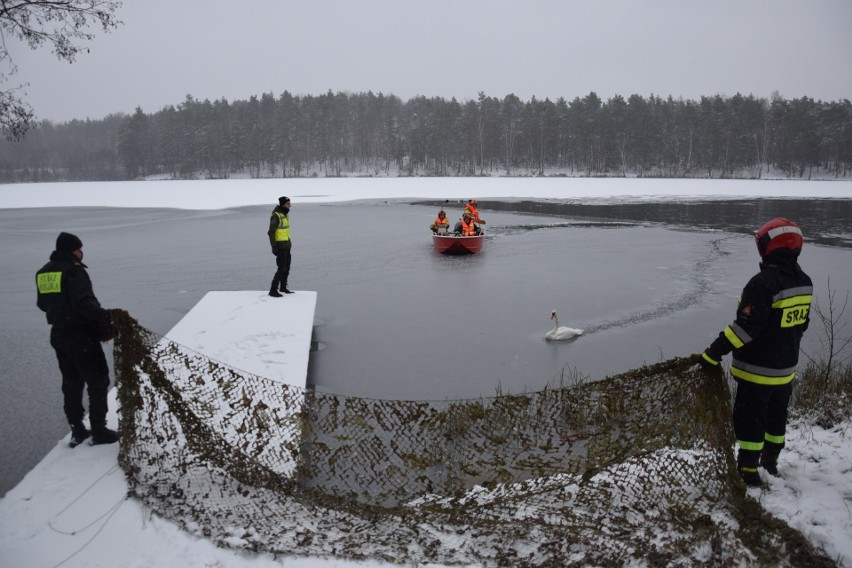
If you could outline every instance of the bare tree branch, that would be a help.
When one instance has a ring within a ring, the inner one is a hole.
[[[123,2],[116,0],[0,0],[0,86],[17,73],[17,67],[7,48],[7,37],[24,42],[33,50],[49,45],[59,59],[73,63],[79,53],[89,51],[85,44],[94,39],[93,25],[99,25],[104,32],[109,32],[123,23],[114,15]],[[34,115],[32,108],[16,93],[23,92],[24,84],[14,88],[0,91],[0,128],[9,140],[20,140],[32,126]]]

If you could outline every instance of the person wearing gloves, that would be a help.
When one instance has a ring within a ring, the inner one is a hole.
[[[731,373],[737,384],[733,412],[733,424],[738,448],[737,463],[739,473],[748,486],[762,486],[763,482],[758,472],[758,466],[774,477],[778,475],[777,460],[784,445],[789,403],[799,355],[801,337],[809,326],[809,314],[813,291],[812,281],[797,263],[803,244],[802,232],[796,224],[786,218],[775,218],[763,225],[754,236],[761,260],[759,273],[750,279],[743,290],[737,309],[735,321],[725,328],[698,359],[704,367],[718,369],[723,356],[732,352]]]
[[[94,294],[90,278],[83,262],[82,241],[73,234],[61,232],[49,261],[36,273],[37,305],[46,315],[47,322],[51,325],[50,342],[56,354],[62,378],[62,390],[64,397],[64,411],[71,429],[71,447],[76,447],[91,436],[93,445],[115,443],[118,439],[117,432],[107,428],[106,419],[108,408],[109,370],[101,342],[101,337],[110,324],[110,313],[102,307]],[[83,421],[85,410],[82,402],[84,387],[88,390],[90,431],[86,428]]]
[[[458,221],[454,229],[454,233],[464,236],[473,236],[481,234],[481,228],[477,225],[474,217],[465,209],[462,219]]]
[[[430,226],[431,231],[436,234],[446,235],[448,232],[449,224],[449,220],[446,215],[445,211],[442,208],[438,213],[436,218]]]
[[[267,234],[272,248],[272,253],[276,258],[277,269],[270,287],[269,296],[276,297],[282,297],[281,291],[287,294],[294,293],[287,288],[291,261],[291,247],[289,214],[291,203],[290,199],[282,195],[279,199],[279,205],[275,207],[271,215]]]

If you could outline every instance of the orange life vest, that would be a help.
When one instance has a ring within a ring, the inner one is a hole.
[[[475,235],[475,229],[474,218],[469,223],[464,221],[464,218],[462,221],[462,232],[463,236],[471,236]]]
[[[471,217],[475,220],[479,220],[479,215],[477,207],[471,203],[468,203],[465,210],[470,212]]]

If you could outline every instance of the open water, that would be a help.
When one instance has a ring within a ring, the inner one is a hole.
[[[312,356],[308,380],[319,390],[362,397],[421,400],[467,398],[533,390],[571,382],[576,374],[595,380],[648,363],[701,351],[732,318],[741,288],[759,267],[752,232],[764,221],[779,214],[800,221],[808,239],[800,262],[816,283],[818,301],[827,302],[829,287],[842,304],[852,286],[852,200],[674,203],[585,207],[552,203],[480,203],[488,234],[483,254],[456,258],[434,254],[428,229],[438,205],[399,200],[328,204],[293,204],[291,216],[294,245],[290,288],[318,291],[315,331],[318,348]],[[0,496],[13,486],[68,432],[62,413],[60,378],[43,314],[35,307],[34,273],[47,260],[60,230],[80,235],[97,297],[105,307],[124,308],[148,328],[165,335],[209,290],[267,290],[275,268],[265,233],[271,206],[211,211],[92,208],[0,210],[0,238],[5,258],[0,287]],[[586,334],[573,341],[553,344],[543,340],[555,308],[561,325],[583,328]],[[821,349],[818,325],[806,334],[805,351],[815,354]],[[448,204],[447,211],[454,222],[461,213],[461,205]]]

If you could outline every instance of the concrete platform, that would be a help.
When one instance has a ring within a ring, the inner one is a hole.
[[[296,291],[279,298],[270,297],[266,292],[250,291],[210,291],[166,334],[167,338],[211,358],[241,370],[294,386],[305,387],[317,295],[316,291]]]
[[[122,471],[117,464],[118,444],[95,446],[83,444],[73,449],[68,446],[70,435],[66,437],[0,501],[0,568],[61,566],[65,568],[104,568],[118,566],[175,566],[198,567],[216,565],[262,568],[286,565],[293,568],[326,568],[376,566],[380,564],[293,557],[285,561],[273,555],[251,554],[241,550],[223,550],[168,521],[155,516],[137,500],[127,498],[128,487]],[[260,291],[218,292],[207,293],[166,336],[172,340],[236,368],[292,385],[305,386],[317,292],[301,291],[275,299]],[[108,427],[117,428],[117,402],[114,388],[109,393]]]

